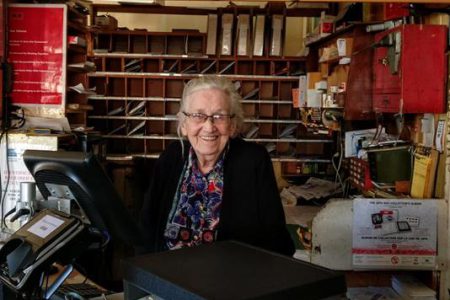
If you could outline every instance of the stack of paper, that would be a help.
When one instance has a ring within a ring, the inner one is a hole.
[[[297,124],[291,124],[287,126],[286,126],[283,131],[279,134],[279,138],[294,138],[295,132],[298,126]]]
[[[193,63],[185,67],[179,72],[182,73],[188,73],[190,74],[195,73],[193,74],[197,73],[197,71],[195,67],[197,66],[195,65],[197,64]]]
[[[298,199],[303,199],[309,201],[315,199],[319,199],[328,197],[341,191],[339,184],[334,183],[330,181],[321,179],[319,178],[311,177],[302,185],[292,185],[285,189]]]
[[[275,151],[276,150],[276,146],[275,143],[267,143],[265,146],[267,151],[269,152],[267,153],[271,153]]]
[[[235,63],[235,61],[233,61],[227,65],[221,70],[220,69],[219,74],[224,74],[228,71],[232,70],[231,68]],[[232,71],[231,73],[233,73]]]
[[[109,111],[107,113],[108,116],[121,115],[123,115],[124,110],[125,110],[124,106],[122,106],[112,109]]]
[[[96,71],[96,66],[93,62],[89,61],[85,61],[85,62],[76,63],[68,64],[68,68],[69,68],[80,71],[92,72]]]
[[[250,138],[248,139],[256,138],[258,137],[259,127],[254,124],[252,124],[248,131],[245,134],[245,138]]]
[[[166,72],[173,73],[177,71],[177,67],[179,62],[179,60],[176,60],[172,62],[170,61],[165,61],[163,62],[164,66],[166,66],[169,68],[164,67],[163,70],[163,72]],[[169,65],[167,64],[172,63]]]
[[[250,91],[245,95],[244,95],[242,99],[245,100],[253,99],[258,98],[259,87],[256,88]]]
[[[145,120],[133,125],[128,134],[129,135],[143,135],[144,133],[142,129],[144,128],[146,122]]]
[[[214,65],[215,67],[216,61],[217,60],[214,60],[202,70],[201,71],[200,73],[203,74],[211,73],[215,73],[213,67]],[[214,72],[211,72],[212,71]]]
[[[85,94],[92,95],[96,94],[95,89],[95,87],[90,89],[86,89],[82,83],[80,83],[74,86],[70,86],[69,89],[74,91],[80,94]]]
[[[107,135],[119,134],[119,133],[124,131],[127,127],[126,123],[123,123],[118,126],[114,128],[107,133]]]
[[[125,66],[125,72],[141,72],[142,68],[141,65],[142,59],[134,59],[127,62],[127,64]]]
[[[145,101],[132,101],[127,104],[127,115],[132,116],[143,116],[145,113]]]
[[[400,274],[392,276],[392,288],[405,299],[416,300],[436,300],[436,292],[432,289],[428,287],[412,275],[408,274]]]

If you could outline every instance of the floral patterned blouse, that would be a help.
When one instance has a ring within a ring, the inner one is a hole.
[[[183,174],[178,185],[178,189],[175,195],[164,234],[167,248],[172,249],[195,246],[204,243],[211,243],[216,239],[217,233],[217,228],[220,218],[220,213],[223,191],[224,160],[226,152],[225,150],[211,171],[204,175],[198,167],[198,161],[192,146],[189,151],[189,156],[186,162],[183,170]]]

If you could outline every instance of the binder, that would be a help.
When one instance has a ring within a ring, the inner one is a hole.
[[[272,31],[271,42],[270,55],[273,56],[281,56],[282,54],[282,41],[283,43],[282,36],[283,25],[284,20],[283,15],[273,15],[272,18]]]
[[[232,55],[232,47],[233,25],[233,14],[223,14],[222,17],[222,28],[221,49],[221,55]]]
[[[253,53],[254,56],[261,56],[263,55],[264,45],[264,38],[265,20],[265,16],[263,15],[257,15],[256,18],[254,34]]]
[[[237,41],[237,54],[241,56],[245,56],[249,55],[250,31],[250,24],[249,15],[245,14],[242,14],[238,16],[238,20]]]
[[[206,54],[209,55],[215,55],[216,53],[217,30],[217,15],[211,14],[209,14],[208,17],[207,39],[207,43]]]
[[[416,153],[414,156],[414,161],[413,174],[411,188],[411,196],[414,198],[429,198],[433,197],[435,177],[437,167],[438,157],[438,151],[432,149],[426,153]]]

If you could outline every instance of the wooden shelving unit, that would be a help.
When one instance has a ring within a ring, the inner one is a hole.
[[[67,47],[68,52],[67,57],[66,82],[66,107],[65,112],[70,124],[72,128],[81,127],[86,127],[87,121],[87,112],[92,108],[88,103],[88,93],[82,92],[77,92],[70,88],[81,84],[87,89],[89,84],[87,74],[90,70],[84,64],[88,61],[87,50],[88,31],[87,24],[89,15],[83,12],[84,5],[75,1],[68,4],[67,33],[68,40]],[[70,43],[71,37],[79,38],[79,42]]]
[[[200,76],[215,75],[227,77],[235,83],[243,98],[242,102],[245,120],[243,135],[244,139],[266,145],[274,160],[282,161],[314,161],[318,163],[329,163],[335,140],[330,136],[309,133],[300,118],[299,110],[292,106],[292,89],[298,87],[299,75],[306,73],[306,57],[269,56],[268,43],[264,43],[264,54],[259,57],[230,55],[209,56],[205,54],[207,35],[203,33],[190,31],[160,32],[151,32],[144,30],[96,30],[92,32],[92,53],[89,58],[95,63],[97,71],[89,74],[89,87],[96,89],[96,95],[88,96],[89,102],[94,108],[88,118],[88,124],[101,131],[107,142],[107,155],[127,157],[134,156],[156,158],[165,149],[168,144],[178,139],[176,116],[185,83],[191,79]],[[322,156],[306,154],[303,150],[305,143],[318,143],[323,149]],[[101,12],[106,8],[101,6]]]

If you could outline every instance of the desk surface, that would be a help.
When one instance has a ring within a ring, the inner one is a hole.
[[[142,290],[156,295],[165,299],[293,299],[320,299],[345,292],[345,280],[342,274],[310,264],[255,248],[241,243],[227,241],[197,247],[152,254],[126,259],[124,263],[124,277],[125,283]],[[125,299],[128,292],[125,288]]]

